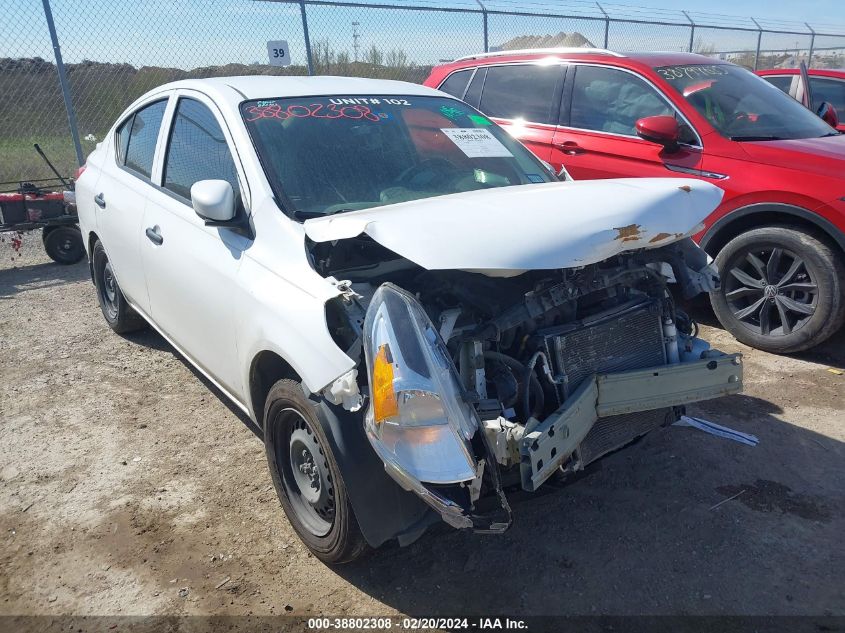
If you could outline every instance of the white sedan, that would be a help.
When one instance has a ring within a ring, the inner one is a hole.
[[[673,302],[667,283],[687,297],[715,288],[719,281],[704,254],[689,238],[720,201],[722,190],[701,181],[675,178],[562,183],[545,165],[478,111],[440,91],[400,82],[324,77],[237,77],[177,82],[154,89],[127,108],[90,157],[76,185],[79,219],[102,312],[109,326],[120,335],[150,324],[251,419],[265,441],[270,473],[287,517],[307,546],[325,562],[345,562],[390,539],[409,544],[436,520],[482,532],[501,532],[512,523],[507,490],[535,490],[551,476],[563,477],[681,415],[685,403],[740,391],[742,374],[739,355],[723,355],[695,337],[696,325]]]

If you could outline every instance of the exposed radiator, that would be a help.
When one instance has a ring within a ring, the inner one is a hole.
[[[544,331],[546,351],[552,361],[557,378],[566,377],[566,391],[570,394],[587,378],[594,374],[614,372],[664,365],[666,358],[659,301],[645,299],[625,305],[588,319],[580,323]],[[664,424],[672,413],[672,408],[600,418],[592,428],[579,448],[581,465],[585,465]]]
[[[584,379],[595,373],[614,372],[662,365],[666,363],[665,349],[658,301],[646,300],[620,307],[613,311],[586,320],[579,324],[544,331],[546,351],[555,367],[555,373],[566,378],[568,393],[572,393]]]

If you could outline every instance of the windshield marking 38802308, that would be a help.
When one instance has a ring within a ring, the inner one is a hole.
[[[557,179],[528,150],[484,116],[466,104],[446,97],[356,96],[337,95],[248,101],[241,105],[241,112],[271,185],[286,211],[302,219],[472,190],[553,181]]]

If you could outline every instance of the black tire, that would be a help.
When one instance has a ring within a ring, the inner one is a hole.
[[[60,226],[44,229],[42,237],[44,247],[49,257],[58,264],[69,265],[79,262],[85,256],[85,250],[81,232],[77,226]]]
[[[113,331],[119,334],[123,334],[145,328],[147,324],[128,304],[118,284],[105,251],[99,239],[93,247],[92,254],[94,281],[101,310],[106,321]]]
[[[348,563],[360,557],[370,549],[360,530],[348,497],[338,466],[319,420],[315,404],[306,398],[299,383],[291,380],[279,380],[271,389],[266,400],[264,433],[266,454],[274,486],[288,520],[303,542],[316,557],[328,564]]]
[[[823,240],[797,227],[773,226],[754,229],[735,237],[717,254],[716,261],[722,281],[721,290],[711,293],[712,307],[721,324],[739,341],[755,348],[778,354],[804,351],[820,344],[837,331],[845,321],[845,265],[837,252]]]

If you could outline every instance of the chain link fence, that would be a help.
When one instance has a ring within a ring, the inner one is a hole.
[[[703,13],[655,9],[583,0],[570,0],[564,5],[536,0],[400,0],[389,2],[356,0],[140,0],[130,3],[107,0],[43,0],[13,3],[0,22],[0,182],[52,176],[31,146],[37,141],[63,173],[71,174],[126,106],[149,89],[177,79],[249,74],[282,75],[326,74],[423,81],[433,65],[477,52],[537,47],[594,46],[623,51],[693,51],[758,69],[797,66],[802,60],[812,67],[845,68],[845,27],[767,21]],[[268,41],[287,40],[291,65],[281,67],[268,65]]]

